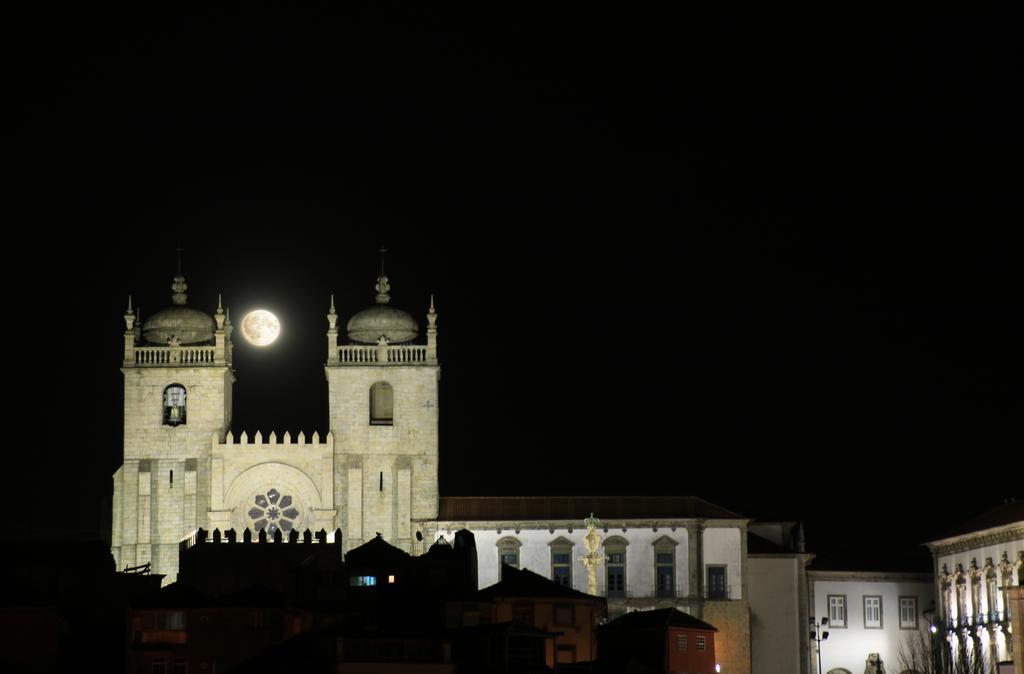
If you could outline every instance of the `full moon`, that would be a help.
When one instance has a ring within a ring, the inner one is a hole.
[[[280,323],[276,316],[268,311],[260,309],[249,312],[243,318],[241,324],[241,331],[246,340],[256,346],[267,346],[276,340],[280,333]]]

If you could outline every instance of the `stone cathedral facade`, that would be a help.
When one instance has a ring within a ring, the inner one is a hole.
[[[324,436],[231,434],[233,372],[232,363],[232,323],[220,306],[212,316],[188,306],[185,279],[180,275],[174,278],[172,304],[140,324],[130,306],[125,316],[124,353],[124,462],[114,475],[112,550],[119,568],[150,563],[153,571],[175,579],[179,541],[198,528],[277,531],[343,529],[346,550],[379,533],[399,547],[416,553],[414,521],[436,519],[438,504],[438,369],[434,307],[429,310],[426,345],[412,344],[420,329],[410,315],[389,305],[387,277],[378,278],[376,304],[352,317],[347,326],[351,344],[338,346],[338,317],[332,304],[329,314],[327,371],[330,430]]]
[[[326,371],[330,426],[325,435],[232,435],[232,323],[219,305],[212,316],[187,305],[186,282],[180,274],[173,279],[172,305],[141,322],[130,306],[124,316],[124,464],[114,473],[112,551],[119,569],[150,563],[152,571],[176,579],[179,542],[198,528],[280,531],[285,542],[292,530],[341,530],[345,551],[381,533],[387,541],[415,555],[464,527],[476,535],[480,587],[499,581],[503,564],[530,569],[577,590],[589,589],[583,561],[584,518],[594,512],[601,520],[601,567],[597,579],[598,594],[606,596],[612,617],[627,611],[675,606],[718,627],[715,649],[724,672],[750,672],[751,650],[746,518],[694,497],[441,497],[438,492],[438,389],[440,377],[434,304],[427,311],[425,340],[419,344],[420,325],[411,315],[390,305],[388,277],[377,277],[375,305],[354,315],[346,324],[347,343],[339,343],[338,317],[332,302],[327,317]],[[593,654],[558,652],[561,661],[592,659]]]

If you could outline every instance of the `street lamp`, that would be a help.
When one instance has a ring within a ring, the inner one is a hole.
[[[810,639],[816,643],[818,659],[818,674],[822,673],[821,654],[821,642],[828,639],[829,631],[823,631],[822,628],[828,626],[828,617],[823,617],[820,622],[816,622],[815,618],[811,615],[809,622],[811,628],[810,633]]]

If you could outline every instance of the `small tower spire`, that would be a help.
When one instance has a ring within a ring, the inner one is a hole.
[[[328,356],[327,360],[328,364],[337,364],[339,360],[338,343],[337,316],[334,299],[334,293],[330,294],[330,307],[327,316],[329,327],[327,335],[328,349]]]
[[[131,331],[134,326],[135,320],[135,315],[132,306],[132,297],[129,293],[128,300],[128,305],[124,318],[126,325],[126,330]]]
[[[180,244],[176,247],[177,255],[177,272],[172,284],[172,304],[181,306],[187,304],[187,285],[181,271],[181,254],[184,250]]]
[[[437,330],[436,326],[437,316],[435,306],[433,293],[431,293],[429,309],[427,315],[428,328],[427,329],[427,349],[428,359],[432,362],[437,362]]]
[[[388,278],[385,273],[384,268],[384,255],[389,251],[382,245],[377,252],[380,254],[380,271],[375,288],[377,292],[375,299],[378,304],[385,304],[389,303],[391,298],[389,294],[390,286]]]
[[[218,304],[217,309],[215,315],[215,320],[217,327],[217,332],[223,331],[225,323],[225,314],[222,307],[222,295],[218,292]]]

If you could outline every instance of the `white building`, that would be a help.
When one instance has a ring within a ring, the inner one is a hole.
[[[884,571],[862,570],[874,566],[849,560],[815,560],[808,569],[809,602],[813,612],[811,618],[817,621],[827,618],[828,624],[820,630],[828,633],[828,638],[820,642],[821,670],[818,669],[818,656],[816,643],[809,650],[811,672],[827,674],[859,674],[867,671],[869,661],[874,665],[880,658],[882,671],[894,674],[906,671],[901,662],[901,652],[928,638],[929,619],[934,609],[933,578],[930,572],[909,570]]]
[[[982,654],[990,668],[1022,657],[1014,652],[1012,636],[1016,630],[1019,644],[1021,626],[1013,621],[1009,588],[1024,586],[1024,502],[1009,502],[996,507],[938,539],[927,544],[934,558],[935,572],[935,591],[939,599],[938,623],[954,649],[964,648]]]

